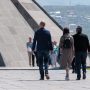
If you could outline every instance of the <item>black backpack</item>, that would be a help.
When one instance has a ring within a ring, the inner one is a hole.
[[[63,48],[67,49],[71,48],[72,44],[71,43],[70,37],[65,37],[63,43]]]

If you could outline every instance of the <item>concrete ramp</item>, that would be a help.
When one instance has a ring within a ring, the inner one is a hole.
[[[60,38],[62,34],[62,30],[51,20],[52,19],[48,17],[44,11],[42,11],[42,10],[35,2],[34,4],[34,0],[16,0],[17,1],[21,4],[30,16],[33,17],[33,18],[36,22],[38,25],[40,22],[41,21],[45,21],[46,23],[46,29],[47,29],[51,32],[52,38],[53,41],[57,41],[59,43]],[[14,0],[14,1],[15,1],[15,0]]]
[[[10,0],[0,0],[0,52],[3,58],[5,65],[5,66],[10,67],[27,67],[29,66],[28,61],[27,51],[26,46],[26,42],[28,41],[28,37],[31,36],[32,38],[34,33],[33,31],[27,23],[22,16],[18,11],[14,5]]]
[[[32,30],[36,30],[38,27],[38,23],[43,20],[47,23],[46,28],[49,29],[52,35],[53,40],[59,42],[59,39],[62,33],[62,32],[58,26],[41,10],[32,0],[1,0],[0,3],[0,51],[2,59],[1,57],[0,60],[1,58],[0,62],[2,62],[0,66],[13,67],[27,67],[29,66],[28,59],[26,44],[27,40],[28,42],[28,37],[33,37],[34,33],[35,32]],[[16,2],[18,1],[19,3]]]

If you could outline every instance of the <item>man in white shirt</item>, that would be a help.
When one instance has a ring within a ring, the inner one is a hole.
[[[29,42],[27,42],[27,50],[29,58],[29,65],[34,67],[35,62],[34,61],[34,54],[32,52],[32,39],[33,38],[29,37]]]

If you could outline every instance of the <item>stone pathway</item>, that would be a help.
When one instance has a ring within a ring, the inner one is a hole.
[[[70,81],[65,81],[64,77],[65,75],[65,71],[63,70],[49,70],[50,75],[51,79],[49,80],[40,81],[39,79],[39,75],[38,70],[0,70],[0,90],[90,90],[90,71],[87,71],[87,79],[85,80],[82,79],[79,81],[74,80],[76,79],[76,75],[71,73],[71,70],[70,73]]]

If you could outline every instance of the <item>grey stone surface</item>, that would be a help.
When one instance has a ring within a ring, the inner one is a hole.
[[[22,3],[28,10],[39,11],[41,10],[37,7],[34,7],[36,6],[32,3]]]
[[[26,46],[26,42],[28,41],[28,37],[31,36],[32,38],[34,33],[33,31],[27,23],[22,16],[18,11],[11,1],[12,0],[0,0],[0,52],[4,60],[6,66],[9,67],[22,67],[26,66],[27,67],[29,66],[28,62],[28,58]]]
[[[71,73],[71,70],[70,73],[70,79],[69,81],[65,81],[64,76],[65,78],[65,71],[63,70],[50,70],[49,72],[51,79],[49,80],[40,81],[39,78],[39,74],[38,70],[0,70],[0,90],[90,90],[90,84],[89,86],[90,80],[90,71],[87,71],[87,79],[85,80],[81,79],[80,81],[76,81],[76,75]]]

